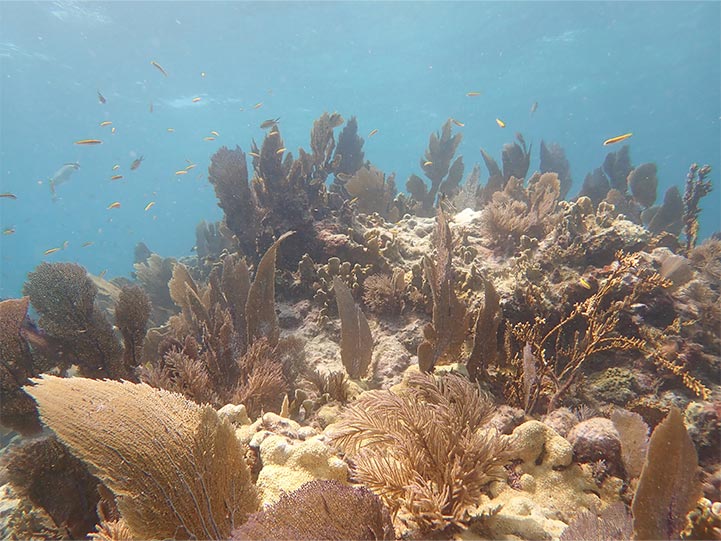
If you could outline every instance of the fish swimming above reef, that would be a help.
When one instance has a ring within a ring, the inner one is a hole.
[[[73,173],[80,168],[80,164],[76,162],[72,163],[66,163],[49,179],[49,183],[53,201],[57,201],[56,189],[58,186],[68,181]]]
[[[144,157],[141,155],[140,157],[134,160],[130,166],[131,171],[132,170],[136,170],[140,166],[142,162]]]
[[[105,104],[107,100],[106,99],[100,92],[98,89],[97,93],[98,99],[100,104]]]

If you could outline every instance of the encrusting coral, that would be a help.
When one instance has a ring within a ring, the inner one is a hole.
[[[115,495],[120,513],[134,537],[145,539],[227,539],[234,528],[245,520],[248,514],[256,510],[257,502],[242,448],[229,424],[221,421],[211,407],[198,405],[178,395],[142,384],[74,378],[65,379],[46,375],[25,388],[37,402],[42,419],[75,454],[92,467],[98,476]]]

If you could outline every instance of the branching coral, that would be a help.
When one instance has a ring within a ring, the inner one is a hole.
[[[340,162],[337,168],[336,174],[354,175],[364,164],[364,154],[362,149],[364,141],[358,134],[358,125],[356,117],[352,115],[339,135],[335,151],[335,155],[340,155]]]
[[[523,181],[514,177],[508,180],[503,191],[494,192],[491,202],[482,210],[481,224],[486,234],[487,242],[492,246],[501,247],[508,251],[515,251],[523,235],[541,240],[557,223],[556,208],[560,193],[560,182],[556,173],[545,173],[535,174],[530,179],[527,187],[523,187]]]
[[[395,269],[392,275],[378,274],[371,275],[364,281],[363,286],[364,290],[363,297],[364,302],[369,309],[376,314],[389,315],[399,315],[403,309],[405,304],[405,294],[406,286],[404,272],[400,269]]]
[[[502,157],[503,177],[507,180],[513,177],[520,179],[524,179],[528,171],[530,163],[530,155],[532,146],[528,147],[521,133],[516,133],[517,142],[505,144],[502,150]]]
[[[426,279],[430,286],[433,300],[433,320],[423,328],[424,340],[418,347],[417,353],[420,370],[430,372],[438,362],[451,362],[459,359],[469,324],[469,315],[464,304],[456,296],[454,285],[454,273],[452,261],[452,241],[450,228],[445,214],[440,207],[437,212],[436,243],[437,255],[435,261],[426,255],[423,259]]]
[[[234,528],[243,522],[248,514],[256,510],[257,500],[242,449],[229,423],[221,421],[211,407],[197,405],[175,394],[134,383],[45,376],[27,389],[38,403],[42,419],[76,455],[94,468],[100,478],[116,496],[118,508],[134,537],[144,539],[227,539]]]
[[[239,147],[232,151],[223,146],[211,159],[210,181],[215,187],[219,203],[225,214],[225,223],[236,237],[244,255],[253,261],[271,245],[277,237],[289,230],[297,231],[297,242],[288,245],[287,250],[280,262],[284,268],[294,268],[305,251],[315,252],[319,249],[313,222],[323,217],[328,210],[325,182],[327,176],[339,170],[342,159],[341,153],[333,155],[334,146],[333,129],[343,122],[341,115],[325,113],[313,123],[309,153],[300,148],[297,159],[287,152],[277,124],[267,133],[259,149],[254,142],[251,147],[253,177],[249,180],[245,154]],[[356,145],[348,143],[357,150]]]
[[[531,362],[536,373],[528,385],[528,400],[519,399],[525,394],[519,388],[516,393],[519,403],[526,403],[527,412],[533,412],[542,397],[548,398],[547,410],[551,412],[557,405],[561,398],[581,376],[581,369],[593,356],[606,351],[636,350],[648,355],[654,362],[661,363],[656,350],[657,342],[625,334],[621,323],[623,313],[643,295],[668,285],[658,274],[640,266],[640,254],[626,254],[618,253],[618,260],[606,278],[599,283],[597,290],[583,301],[576,303],[572,311],[549,330],[544,319],[538,318],[532,323],[518,323],[512,331],[519,342],[530,345]],[[517,355],[514,362],[518,368],[523,364],[521,355]],[[697,380],[686,373],[689,383]],[[523,379],[519,378],[513,385],[519,386]],[[627,285],[630,281],[630,292]]]
[[[413,174],[406,183],[406,187],[413,197],[419,204],[415,214],[424,215],[430,215],[435,204],[438,191],[449,197],[453,196],[463,175],[462,157],[458,157],[451,165],[453,157],[462,138],[461,134],[451,135],[451,118],[443,124],[440,133],[431,134],[428,147],[423,158],[419,161],[426,177],[432,182],[429,189],[422,179]]]
[[[467,379],[457,375],[447,375],[439,380],[430,375],[416,374],[409,378],[408,386],[397,391],[373,391],[364,394],[345,411],[332,437],[339,446],[353,457],[355,478],[377,494],[401,520],[415,524],[423,532],[463,526],[468,521],[467,510],[477,504],[485,485],[503,475],[502,465],[506,457],[505,441],[501,440],[493,430],[483,431],[494,407]]]
[[[263,409],[278,409],[283,394],[287,389],[286,368],[275,360],[280,333],[274,304],[275,290],[275,255],[279,244],[291,234],[287,233],[277,240],[261,259],[252,285],[247,265],[239,258],[229,255],[223,259],[222,266],[214,268],[206,285],[199,287],[182,264],[176,265],[169,287],[173,299],[181,309],[181,314],[171,318],[166,328],[149,333],[143,356],[150,361],[141,370],[141,379],[154,386],[178,392],[195,401],[221,406],[229,402],[248,401],[246,405],[255,415]]]
[[[711,181],[707,179],[711,172],[711,168],[708,164],[701,167],[694,163],[690,167],[686,182],[686,186],[683,201],[683,216],[684,232],[686,236],[686,250],[688,251],[695,247],[698,234],[698,216],[700,212],[698,205],[701,199],[710,192],[712,188]]]

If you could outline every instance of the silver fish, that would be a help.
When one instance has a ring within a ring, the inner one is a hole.
[[[52,195],[53,201],[57,201],[56,187],[68,181],[73,172],[80,168],[80,164],[76,162],[64,164],[49,180],[49,183]]]

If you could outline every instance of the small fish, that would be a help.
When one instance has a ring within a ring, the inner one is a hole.
[[[219,133],[216,131],[212,131],[210,132],[212,136],[219,137]]]
[[[262,101],[257,103],[253,106],[253,109],[258,109],[262,107],[263,106],[263,102]]]
[[[214,141],[215,139],[216,138],[211,136],[207,136],[202,139],[205,141]]]
[[[17,230],[13,227],[9,227],[3,230],[3,235],[11,235],[15,233],[16,231]]]
[[[103,278],[109,270],[105,269],[103,271],[102,270],[98,276],[99,278]]]
[[[43,254],[45,255],[49,255],[59,251],[62,249],[59,247],[54,247],[56,248],[51,248],[47,250],[45,250]]]
[[[202,98],[200,97],[194,97],[192,100],[193,104],[194,103],[200,102]]]
[[[97,93],[98,99],[100,104],[105,104],[107,100],[106,99],[100,92],[98,89]]]
[[[141,156],[133,161],[130,167],[131,170],[136,170],[141,164],[144,158],[142,155]]]
[[[14,194],[9,192],[4,192],[6,193],[0,193],[0,198],[6,198],[16,200],[17,198],[18,197]]]
[[[76,141],[75,140],[74,144],[79,145],[93,145],[102,144],[102,141],[98,139],[84,139]]]
[[[118,170],[120,166],[118,165],[120,164],[115,164],[112,168],[113,172],[114,171]]]
[[[175,129],[173,128],[167,128],[167,132],[171,133],[175,132]]]
[[[63,242],[62,247],[63,251],[65,248],[66,250],[69,245],[69,240],[68,242],[67,240]]]
[[[279,134],[279,131],[275,130],[273,130],[268,133],[268,137],[271,137]]]
[[[498,118],[496,118],[496,121],[497,125],[501,128],[505,128],[506,126],[505,122]]]
[[[111,134],[115,134],[116,133],[116,129],[117,128],[113,127],[111,129]]]
[[[153,60],[149,63],[152,65],[158,70],[166,77],[168,77],[168,75],[167,73],[160,64]]]
[[[378,133],[378,129],[373,129],[368,135],[368,137],[371,137],[377,134]]]
[[[278,118],[265,120],[260,125],[260,129],[265,129],[273,127],[279,122],[280,118],[279,116]]]
[[[115,180],[119,180],[123,178],[124,178],[123,175],[118,174],[116,175],[111,176],[110,180],[115,181]]]
[[[613,144],[619,142],[623,141],[629,138],[634,134],[630,132],[625,134],[610,138],[604,141],[603,144],[605,146]]]
[[[95,243],[92,241],[87,241],[83,243],[82,243],[81,247],[83,248],[85,247],[89,247],[93,245]]]
[[[459,127],[464,127],[465,125],[465,124],[457,120],[452,118],[451,120],[453,124],[454,124]]]
[[[284,147],[282,147],[276,150],[276,154],[281,154],[286,151],[286,148]]]
[[[152,201],[145,206],[144,211],[146,211],[146,212],[152,208],[155,204],[155,203],[156,202]]]
[[[538,107],[538,102],[536,101],[534,101],[530,109],[530,114],[533,115],[536,111]]]
[[[255,152],[248,152],[248,155],[253,156],[251,157],[259,158],[261,157],[260,154],[259,154]]]
[[[206,74],[205,72],[201,72],[201,74],[200,74],[203,79],[206,75]]]
[[[117,201],[112,203],[107,207],[107,210],[119,208],[121,205],[121,203]]]
[[[68,181],[71,175],[81,167],[76,161],[75,163],[65,163],[49,180],[49,184],[51,191],[53,201],[57,200],[56,193],[56,188],[60,185]]]
[[[582,287],[588,290],[591,290],[592,288],[591,284],[584,278],[582,276],[580,279],[579,277],[579,282]]]
[[[192,170],[193,169],[198,165],[192,163],[187,166],[186,166],[185,170],[188,171]]]
[[[433,164],[433,162],[431,161],[425,161],[423,164],[424,167],[432,166]]]
[[[100,127],[105,127],[113,124],[112,123],[111,121],[104,121],[99,124]]]
[[[349,181],[352,177],[350,174],[341,172],[336,174],[336,178],[341,181],[345,182]]]
[[[468,97],[477,97],[481,95],[481,92],[479,91],[470,91],[472,92],[467,92],[466,95]]]
[[[180,175],[184,175],[188,173],[188,170],[184,169],[183,170],[179,170],[175,172],[175,175],[179,176]]]

